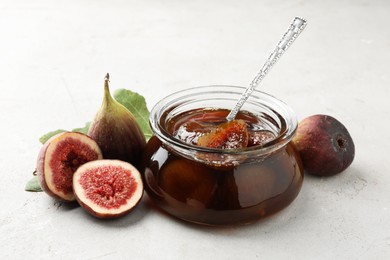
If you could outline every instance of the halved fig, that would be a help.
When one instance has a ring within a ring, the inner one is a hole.
[[[93,160],[102,159],[102,153],[96,142],[91,138],[84,134],[76,132],[63,132],[51,137],[42,147],[39,153],[36,168],[41,188],[49,195],[57,199],[67,201],[74,201],[75,199],[73,192],[72,181],[73,175],[79,166],[85,163]]]
[[[224,149],[234,149],[247,147],[248,143],[248,133],[246,124],[244,120],[240,120],[236,119],[228,122],[223,123],[219,125],[209,133],[199,137],[197,145],[204,147]]]
[[[140,173],[134,166],[129,163],[119,160],[113,160],[105,159],[103,160],[91,161],[78,168],[73,177],[73,186],[76,199],[83,208],[92,215],[99,218],[116,218],[124,215],[130,212],[140,201],[142,197],[144,189]]]

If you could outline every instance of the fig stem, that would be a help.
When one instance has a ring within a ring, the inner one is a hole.
[[[109,88],[109,73],[107,73],[104,80],[104,96],[103,103],[106,107],[107,106],[114,101],[112,97],[111,96]]]

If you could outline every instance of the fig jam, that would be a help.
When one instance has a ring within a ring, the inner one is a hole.
[[[233,225],[250,223],[263,217],[268,216],[284,208],[292,202],[299,193],[303,179],[303,171],[300,159],[290,142],[295,129],[286,137],[290,123],[283,119],[286,115],[278,114],[267,109],[254,113],[244,110],[240,111],[235,119],[245,120],[248,133],[248,143],[246,147],[235,149],[217,149],[201,147],[197,145],[199,137],[208,133],[224,122],[229,110],[225,108],[194,107],[193,105],[189,108],[175,105],[163,109],[156,107],[152,110],[151,124],[155,134],[149,141],[146,147],[144,160],[145,166],[144,179],[146,191],[153,202],[164,211],[177,218],[191,222],[209,225]],[[158,111],[155,122],[152,115]]]

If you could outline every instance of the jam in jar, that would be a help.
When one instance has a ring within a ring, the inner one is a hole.
[[[151,112],[150,122],[154,135],[147,144],[144,156],[145,171],[143,176],[147,193],[152,201],[163,210],[174,217],[191,222],[208,225],[233,225],[250,223],[285,208],[295,199],[301,189],[303,178],[303,169],[299,156],[290,142],[297,128],[297,122],[293,112],[285,103],[263,92],[255,91],[235,118],[245,122],[247,133],[247,141],[244,146],[218,148],[198,146],[198,139],[208,134],[226,121],[226,117],[244,89],[231,86],[208,86],[184,90],[168,96],[157,103]],[[241,140],[229,140],[234,143]]]

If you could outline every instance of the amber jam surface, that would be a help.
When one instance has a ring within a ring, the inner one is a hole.
[[[244,111],[238,114],[237,119],[242,119],[246,122],[249,138],[248,147],[251,151],[240,151],[224,154],[228,151],[197,151],[196,143],[199,137],[209,132],[224,121],[229,111],[224,109],[194,109],[176,115],[162,122],[164,130],[175,140],[189,145],[183,148],[189,150],[191,154],[186,154],[156,136],[152,137],[147,144],[145,156],[145,167],[144,178],[146,191],[151,199],[162,209],[171,215],[187,221],[210,225],[232,225],[249,223],[279,211],[291,203],[300,191],[303,179],[302,166],[293,146],[289,143],[258,156],[256,146],[261,150],[269,142],[277,142],[278,130],[271,120]]]
[[[224,109],[196,109],[177,116],[167,122],[167,131],[176,138],[189,144],[197,145],[199,137],[208,133],[217,127],[226,122],[226,116],[229,114],[230,110]],[[240,119],[245,121],[247,127],[248,141],[245,147],[249,147],[263,144],[274,139],[275,135],[270,125],[266,125],[263,120],[246,111],[240,111],[236,117],[236,119]],[[239,140],[233,140],[230,138],[229,142],[239,142]],[[234,134],[231,138],[235,138]]]

